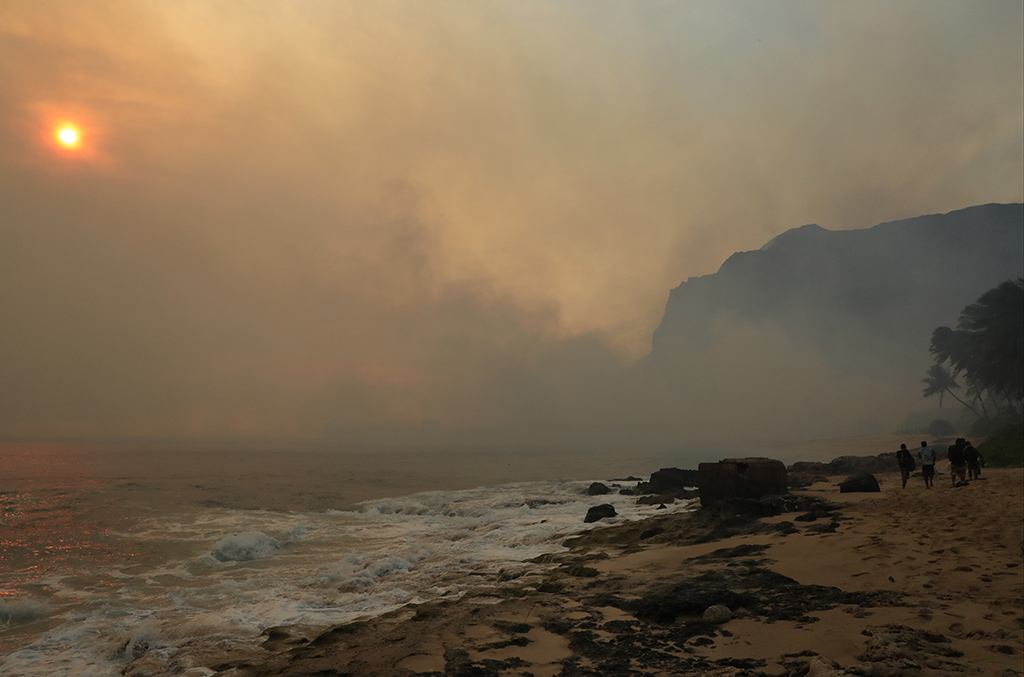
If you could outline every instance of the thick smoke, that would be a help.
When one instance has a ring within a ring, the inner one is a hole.
[[[352,445],[656,445],[699,429],[700,401],[675,401],[631,367],[647,350],[668,289],[689,275],[711,272],[734,250],[753,248],[791,225],[814,221],[842,228],[993,200],[1022,199],[1020,3],[855,5],[508,3],[239,4],[14,2],[0,8],[0,236],[0,379],[0,433],[9,436],[193,436],[324,439]],[[48,123],[60,115],[82,121],[89,151],[72,162],[47,145]],[[768,337],[730,334],[740,359]],[[821,399],[784,386],[779,397]]]

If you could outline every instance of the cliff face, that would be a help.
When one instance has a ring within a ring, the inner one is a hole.
[[[820,388],[848,378],[858,382],[858,392],[870,397],[868,382],[884,382],[886,407],[900,399],[895,393],[907,392],[906,406],[920,406],[920,377],[929,360],[928,349],[931,333],[937,325],[953,325],[963,307],[1000,282],[1024,275],[1024,204],[992,204],[886,223],[866,229],[831,231],[812,224],[787,231],[758,250],[736,253],[727,259],[716,274],[692,278],[672,290],[645,367],[663,377],[680,394],[696,390],[725,397],[740,383],[757,390],[759,381],[774,381],[773,393],[792,376],[805,388]],[[812,389],[803,398],[815,397]]]

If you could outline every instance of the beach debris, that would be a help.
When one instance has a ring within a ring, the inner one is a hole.
[[[614,507],[610,504],[602,504],[600,505],[591,507],[586,514],[584,521],[586,523],[591,523],[606,518],[615,517],[617,513]]]
[[[739,459],[727,459],[714,463],[702,463],[698,465],[701,506],[709,506],[727,499],[738,498],[758,498],[769,495],[787,493],[786,474],[786,467],[781,461],[764,458],[743,458]]]
[[[876,478],[871,473],[860,473],[862,474],[851,475],[839,485],[841,493],[870,492],[880,492],[880,487]]]
[[[702,614],[702,618],[705,622],[717,625],[728,622],[733,616],[733,612],[726,606],[719,604],[715,604],[706,608]]]
[[[600,482],[593,482],[587,487],[586,494],[591,496],[609,494],[611,491],[608,486]]]

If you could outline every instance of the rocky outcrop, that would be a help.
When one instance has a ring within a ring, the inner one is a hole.
[[[780,461],[764,458],[746,458],[742,459],[728,459],[715,463],[701,463],[698,468],[701,506],[710,506],[725,500],[740,498],[752,499],[775,494],[785,494],[787,490],[785,466]]]
[[[832,460],[826,466],[831,474],[856,474],[890,472],[898,470],[895,451],[872,456],[842,456]]]
[[[584,520],[585,523],[590,523],[598,521],[602,519],[613,517],[617,515],[615,508],[609,504],[603,504],[589,508]]]
[[[699,494],[694,487],[698,487],[699,475],[697,470],[669,467],[653,472],[649,481],[639,482],[635,489],[628,488],[620,491],[621,494],[643,496],[637,501],[637,505],[655,505],[674,502],[676,500],[694,498]]]
[[[932,329],[953,322],[963,308],[998,283],[1019,277],[1024,264],[1024,204],[991,204],[885,223],[864,229],[829,230],[814,224],[788,230],[757,250],[733,253],[714,274],[690,278],[671,291],[644,368],[687,402],[688,425],[697,425],[710,416],[719,424],[732,422],[805,429],[826,432],[841,424],[858,427],[894,424],[893,405],[919,406],[920,380],[931,359],[926,350]],[[791,378],[801,386],[787,389],[777,387]],[[828,397],[809,396],[816,391],[829,393]]]
[[[767,618],[772,621],[806,619],[808,612],[826,610],[841,605],[853,605],[868,607],[896,605],[900,603],[901,594],[888,591],[866,592],[847,592],[835,587],[816,585],[805,585],[756,563],[740,561],[735,566],[709,570],[696,575],[684,577],[655,586],[635,599],[610,602],[632,613],[638,618],[655,623],[673,624],[679,619],[689,619],[693,622],[708,624],[702,618],[704,611],[715,604],[731,609],[744,609],[744,615]]]
[[[880,487],[878,482],[874,475],[867,473],[863,473],[848,477],[847,479],[840,484],[840,493],[873,492],[880,492]]]
[[[593,482],[587,487],[586,494],[591,496],[600,495],[611,493],[611,489],[606,485],[600,482]]]
[[[826,480],[829,476],[838,475],[849,475],[870,474],[895,471],[898,467],[895,452],[889,452],[876,455],[862,456],[847,455],[838,457],[827,463],[819,462],[796,462],[788,467],[788,485],[792,488],[805,487],[815,482]]]
[[[651,493],[663,494],[698,486],[699,474],[697,470],[681,469],[672,467],[659,469],[652,474],[648,483]]]

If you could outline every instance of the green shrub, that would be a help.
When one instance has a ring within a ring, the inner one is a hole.
[[[1001,467],[1019,467],[1024,465],[1024,424],[1018,423],[989,438],[978,447],[988,466]]]

